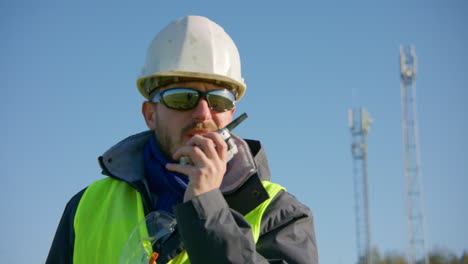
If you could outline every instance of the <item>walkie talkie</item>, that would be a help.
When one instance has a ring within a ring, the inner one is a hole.
[[[238,125],[248,117],[246,113],[244,113],[238,117],[230,123],[224,128],[221,129],[217,131],[216,132],[221,135],[225,142],[227,143],[228,147],[227,157],[227,161],[230,161],[233,157],[238,151],[237,146],[233,140],[232,140],[230,132],[231,131]],[[182,156],[179,161],[179,164],[184,165],[188,165],[193,164],[189,156]]]

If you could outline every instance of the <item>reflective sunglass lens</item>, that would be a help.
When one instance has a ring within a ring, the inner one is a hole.
[[[199,97],[198,93],[194,91],[169,91],[163,95],[162,99],[167,106],[174,109],[178,109],[183,110],[190,109],[195,107],[198,101]]]
[[[207,100],[211,109],[218,111],[227,111],[233,108],[234,106],[234,102],[230,100],[230,99],[220,95],[214,94],[208,94],[207,96]]]

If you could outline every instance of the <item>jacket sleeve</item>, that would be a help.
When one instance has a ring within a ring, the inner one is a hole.
[[[260,238],[257,244],[257,250],[260,254],[268,259],[279,259],[285,261],[282,263],[303,263],[318,264],[318,253],[313,220],[313,216],[309,208],[302,204],[294,197],[290,194],[286,192],[281,192],[275,198],[267,209],[262,219],[261,234]]]
[[[205,263],[259,263],[318,264],[317,250],[312,215],[309,209],[300,203],[292,196],[285,192],[280,192],[270,204],[263,217],[259,241],[255,244],[250,226],[243,216],[235,211],[230,209],[220,191],[216,189],[195,198],[174,208],[178,224],[179,231],[192,264]]]
[[[67,204],[64,210],[53,241],[47,258],[45,264],[54,264],[58,263],[63,264],[73,264],[73,252],[75,235],[74,230],[74,219],[79,202],[85,190],[84,188],[83,190],[76,194]]]

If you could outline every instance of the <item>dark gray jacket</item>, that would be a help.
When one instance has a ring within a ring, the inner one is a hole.
[[[201,195],[185,203],[175,206],[174,210],[177,221],[177,231],[165,242],[158,259],[158,264],[164,264],[184,250],[187,250],[192,264],[251,263],[303,263],[318,264],[317,248],[312,214],[308,208],[287,192],[280,192],[271,203],[263,215],[259,240],[255,245],[249,223],[242,217],[268,198],[268,194],[260,182],[271,178],[265,154],[258,141],[242,140],[234,136],[240,152],[228,163],[228,170],[220,188]],[[99,159],[104,175],[124,181],[141,193],[146,213],[150,213],[157,198],[149,190],[144,171],[143,148],[152,132],[148,131],[130,137],[122,141],[103,154]],[[74,233],[73,222],[77,207],[85,190],[82,190],[68,202],[59,225],[47,259],[45,264],[60,263],[73,263]]]

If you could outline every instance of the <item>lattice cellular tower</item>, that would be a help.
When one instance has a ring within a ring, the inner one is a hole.
[[[357,264],[373,264],[373,258],[371,252],[371,240],[369,208],[368,189],[367,156],[366,136],[368,133],[371,121],[368,117],[368,114],[364,108],[360,108],[359,110],[351,109],[348,112],[349,122],[352,138],[352,143],[351,148],[353,160],[354,183],[355,191],[355,208],[356,234],[358,258]]]
[[[408,264],[414,264],[420,261],[425,264],[429,264],[429,260],[426,247],[425,236],[425,222],[423,210],[423,197],[421,167],[418,133],[419,135],[416,113],[416,89],[415,80],[417,69],[416,58],[414,46],[400,46],[401,85],[402,120],[404,151],[406,186],[407,216],[408,236],[409,247],[408,252]]]

